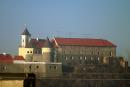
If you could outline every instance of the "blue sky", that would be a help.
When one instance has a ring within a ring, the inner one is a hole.
[[[64,37],[75,37],[96,38],[101,38],[106,39],[111,41],[117,45],[117,51],[118,55],[123,56],[128,56],[128,51],[130,55],[130,41],[129,37],[130,31],[130,0],[0,0],[0,53],[6,52],[9,53],[13,54],[17,54],[17,49],[20,43],[20,35],[21,33],[24,29],[24,24],[27,24],[28,29],[32,35],[32,37],[35,37],[44,38],[48,36],[51,37],[55,36]]]

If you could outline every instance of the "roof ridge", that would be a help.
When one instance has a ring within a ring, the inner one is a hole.
[[[105,40],[107,39],[97,38],[88,38],[82,37],[84,38],[75,37],[77,38],[72,37],[68,38],[70,37],[54,37],[57,38],[70,39],[90,39],[101,40]]]
[[[101,39],[89,38],[55,38],[55,39],[59,45],[75,45],[88,46],[111,46],[116,47],[116,45],[115,45],[111,42],[105,39]]]

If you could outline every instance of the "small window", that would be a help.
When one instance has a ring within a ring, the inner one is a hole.
[[[37,70],[39,67],[40,66],[36,66]]]
[[[110,50],[110,56],[112,56],[112,52]]]
[[[54,70],[58,69],[57,68],[57,66],[54,66]]]
[[[91,54],[94,55],[94,52],[92,50]]]
[[[82,60],[82,57],[80,57],[80,60]]]
[[[31,65],[30,64],[29,69],[31,69]]]
[[[98,52],[98,55],[100,55],[100,52]]]
[[[7,67],[5,66],[2,68],[5,70],[7,70]]]
[[[24,40],[23,41],[24,43]]]
[[[87,59],[85,55],[84,59],[86,60]]]
[[[50,71],[52,68],[50,65],[49,67]]]
[[[99,56],[98,58],[98,62],[100,60]]]
[[[72,55],[71,59],[73,60],[74,58]]]
[[[32,53],[32,51],[29,52]]]
[[[69,60],[67,59],[69,58],[65,57],[66,60]]]
[[[29,51],[26,52],[29,53]]]

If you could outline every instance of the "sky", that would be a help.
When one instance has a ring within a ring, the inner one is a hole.
[[[42,38],[46,38],[47,36],[51,38],[54,37],[69,37],[90,38],[97,38],[106,39],[113,42],[113,43],[117,45],[117,55],[119,56],[123,56],[128,57],[128,54],[130,57],[130,4],[130,0],[0,0],[0,53],[4,52],[9,53],[13,55],[17,55],[18,53],[18,47],[20,43],[20,35],[24,30],[25,24],[26,24],[29,31],[32,35],[32,39],[37,37]]]

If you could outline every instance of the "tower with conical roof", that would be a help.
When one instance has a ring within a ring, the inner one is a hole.
[[[25,29],[21,34],[21,47],[27,47],[29,43],[31,35],[28,30],[26,26],[25,25]]]
[[[35,50],[30,46],[31,36],[31,35],[28,30],[26,26],[25,24],[25,29],[24,30],[21,34],[21,43],[19,47],[19,56],[23,56],[25,59],[27,55],[32,55],[33,54],[33,50]]]

